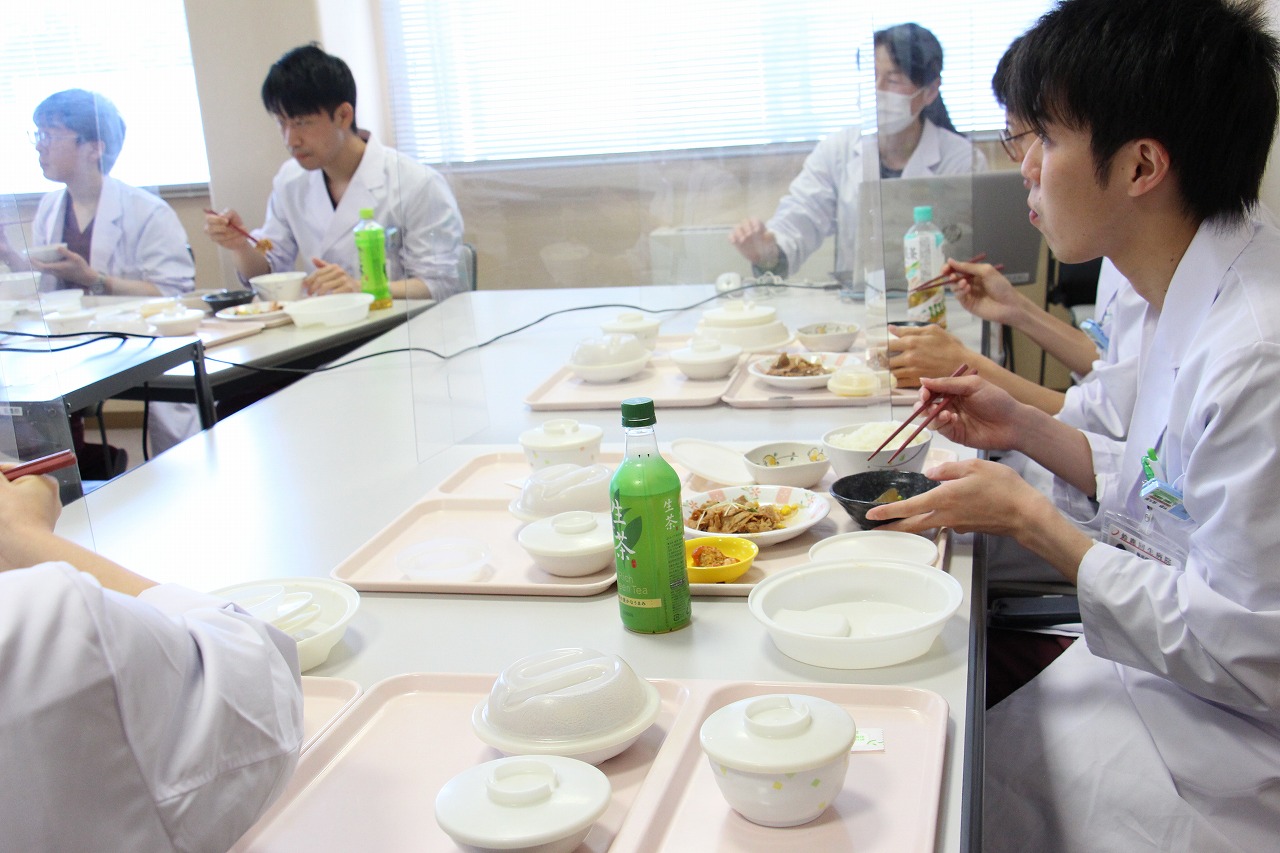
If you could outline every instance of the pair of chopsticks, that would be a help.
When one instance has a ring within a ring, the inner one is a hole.
[[[249,240],[255,248],[258,248],[260,241],[256,238],[247,230],[233,223],[228,219],[226,225]],[[213,209],[206,208],[203,209],[206,214],[220,217],[224,216]]]
[[[957,276],[964,277],[969,277],[964,274],[954,270],[948,273],[937,276],[918,285],[908,290],[907,293],[912,293],[938,286],[953,283]],[[978,263],[986,259],[986,252],[981,252],[969,259],[966,263]],[[1001,264],[995,264],[994,269],[998,271],[1002,271],[1005,265]]]
[[[12,481],[22,476],[46,474],[76,464],[76,457],[74,451],[64,450],[20,464],[8,469],[3,472],[7,480]]]
[[[916,428],[885,463],[890,464],[909,446],[916,436],[946,408],[950,405],[954,398],[953,395],[931,393],[917,406],[898,428],[886,438],[882,444],[869,454],[868,459],[872,458],[889,444],[910,422],[927,409],[934,407],[932,411]],[[973,372],[967,364],[963,364],[951,374],[951,378],[961,377]]]

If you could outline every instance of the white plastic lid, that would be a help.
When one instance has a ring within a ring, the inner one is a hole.
[[[613,549],[613,534],[609,513],[572,510],[533,522],[520,530],[517,537],[523,547],[542,556],[564,557],[585,555]]]
[[[885,559],[931,564],[938,558],[938,548],[933,541],[917,534],[894,531],[872,530],[860,530],[829,537],[814,544],[809,551],[811,561]]]
[[[639,312],[625,312],[620,314],[612,321],[602,324],[602,330],[608,333],[625,333],[636,334],[656,331],[660,324],[658,318],[649,318]]]
[[[850,750],[856,735],[855,722],[846,710],[827,700],[802,694],[772,694],[741,700],[722,707],[710,715],[701,727],[700,740],[704,751],[713,761],[731,768],[752,773],[787,773],[810,769],[829,763]]]
[[[611,800],[612,788],[605,774],[592,765],[575,759],[546,755],[536,757],[516,756],[494,760],[468,769],[447,782],[436,797],[435,816],[440,827],[458,843],[488,849],[526,848],[567,838],[586,830],[605,812]]]
[[[683,438],[674,440],[671,444],[671,453],[678,463],[699,477],[718,485],[734,486],[755,484],[755,479],[747,468],[743,453],[720,444],[699,439]]]
[[[772,307],[760,305],[750,301],[733,301],[721,307],[710,309],[704,312],[703,318],[708,326],[737,327],[768,324],[776,319],[776,310]]]
[[[571,418],[557,418],[546,421],[540,426],[521,433],[518,440],[521,445],[532,449],[549,451],[572,448],[591,444],[600,440],[603,435],[603,428],[594,425],[581,423]]]

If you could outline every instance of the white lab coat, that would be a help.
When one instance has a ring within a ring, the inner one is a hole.
[[[295,643],[286,636],[219,599],[169,585],[154,587],[136,599],[101,589],[95,579],[61,562],[0,574],[0,849],[13,850],[225,851],[282,791],[294,769],[302,738],[302,701]]]
[[[858,127],[836,131],[821,140],[807,158],[799,175],[794,179],[766,227],[773,232],[790,272],[798,270],[827,237],[836,235],[835,266],[837,270],[847,270],[855,258],[856,232],[859,221],[859,196],[862,183],[880,179],[877,135],[863,135]],[[902,178],[958,174],[986,170],[985,157],[963,136],[941,129],[926,119],[921,139],[903,171]]]
[[[1280,267],[1280,231],[1256,221],[1233,229],[1202,226],[1175,272],[1164,306],[1143,338],[1137,400],[1126,443],[1089,435],[1099,477],[1098,505],[1058,482],[1060,505],[1071,508],[1079,521],[1096,523],[1106,509],[1142,519],[1140,455],[1155,446],[1170,478],[1183,489],[1191,522],[1156,513],[1155,527],[1189,552],[1181,569],[1139,558],[1098,542],[1086,553],[1077,578],[1086,644],[1078,642],[1040,675],[988,713],[984,839],[991,850],[1162,851],[1275,850],[1280,824],[1280,524],[1274,522],[1280,463],[1280,295],[1273,284]]]
[[[351,182],[335,209],[329,196],[322,170],[305,170],[293,159],[283,164],[274,179],[264,225],[253,232],[256,238],[269,238],[273,247],[266,255],[273,271],[292,270],[300,259],[302,268],[311,271],[313,257],[339,265],[355,278],[361,277],[353,233],[362,208],[373,208],[375,220],[388,231],[388,274],[391,281],[414,277],[426,282],[434,298],[440,300],[462,289],[457,270],[464,224],[447,181],[437,172],[370,138]]]
[[[91,267],[110,276],[146,281],[154,285],[165,295],[177,295],[194,289],[194,268],[187,235],[176,214],[168,204],[152,193],[129,185],[105,175],[94,219],[89,262]],[[32,231],[38,245],[63,242],[64,221],[67,192],[65,187],[42,196],[33,220]],[[57,281],[52,275],[44,275],[41,289],[52,289]]]

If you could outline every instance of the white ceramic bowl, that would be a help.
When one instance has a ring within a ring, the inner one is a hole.
[[[929,565],[877,559],[856,565],[841,561],[810,563],[768,576],[751,590],[747,604],[753,616],[762,623],[780,652],[800,662],[827,668],[846,669],[876,668],[901,663],[925,654],[962,601],[963,590],[956,578]]]
[[[747,539],[762,547],[787,541],[800,535],[826,517],[830,509],[830,503],[825,496],[803,489],[784,486],[756,486],[727,487],[706,492],[682,495],[682,509],[686,539],[710,535],[734,536]],[[733,501],[741,496],[762,504],[796,505],[796,510],[789,516],[784,518],[784,526],[770,531],[754,533],[734,533],[700,530],[690,525],[690,517],[693,510],[711,501]]]
[[[570,368],[576,377],[584,382],[601,384],[605,383],[618,382],[632,378],[643,371],[647,366],[649,359],[648,353],[630,361],[606,365],[592,365],[570,364]]]
[[[622,658],[583,648],[568,648],[530,655],[512,664],[500,674],[487,698],[476,706],[472,715],[472,729],[483,742],[509,755],[562,755],[597,765],[627,749],[657,718],[662,704],[655,686],[637,676]]]
[[[289,577],[250,582],[217,590],[211,594],[236,600],[236,594],[255,588],[260,588],[265,584],[282,586],[285,594],[308,591],[312,596],[312,603],[320,609],[317,615],[297,631],[287,631],[297,642],[300,671],[304,672],[318,666],[328,658],[333,648],[345,633],[348,624],[358,609],[360,601],[359,594],[347,584],[331,579]]]
[[[487,546],[480,540],[463,537],[445,537],[416,542],[396,553],[396,566],[409,579],[463,583],[474,583],[486,581],[494,572],[490,562],[491,555]]]
[[[161,313],[152,315],[146,319],[157,331],[160,335],[167,336],[189,335],[194,334],[200,323],[206,316],[204,312],[197,309],[185,309],[176,313]]]
[[[811,562],[823,562],[837,560],[845,563],[885,559],[931,565],[938,559],[939,553],[937,546],[931,539],[915,534],[896,531],[868,530],[858,530],[829,537],[814,544],[807,553]]]
[[[639,312],[624,312],[611,321],[604,323],[601,327],[603,332],[608,335],[615,334],[628,334],[633,335],[651,351],[656,344],[659,331],[660,321],[656,318],[650,318]]]
[[[811,351],[832,352],[847,352],[855,341],[860,327],[856,324],[826,323],[805,325],[797,330],[796,335],[801,344]]]
[[[743,699],[715,710],[702,724],[699,739],[722,795],[733,809],[752,822],[771,827],[797,826],[815,820],[829,807],[843,787],[856,730],[855,722],[845,709],[825,699],[801,694],[774,694]]]
[[[535,428],[522,432],[518,440],[530,465],[536,469],[567,463],[583,466],[593,465],[598,457],[603,431],[602,427],[582,423],[572,418],[554,418]]]
[[[926,428],[917,435],[912,444],[890,464],[888,460],[916,428],[918,421],[907,426],[882,449],[873,455],[869,454],[900,422],[890,421],[848,425],[831,430],[823,436],[822,445],[838,478],[874,470],[894,469],[922,473],[933,434]],[[862,437],[856,441],[857,449],[840,445],[832,441],[847,443],[856,433]]]
[[[333,327],[356,323],[367,317],[374,297],[369,293],[340,293],[314,297],[283,305],[283,309],[293,320],[296,325],[301,327],[320,325]]]
[[[688,347],[675,350],[670,353],[670,358],[685,376],[693,380],[711,380],[724,378],[730,374],[737,365],[743,349],[738,346],[724,343],[714,338],[698,337],[691,341]]]
[[[25,253],[29,260],[35,261],[41,263],[52,263],[61,260],[61,254],[60,250],[66,248],[67,244],[65,242],[29,248]]]
[[[774,442],[757,446],[744,454],[746,466],[756,483],[781,486],[789,486],[811,489],[818,484],[830,468],[830,463],[821,446],[813,442],[793,442]]]
[[[82,310],[54,311],[44,315],[44,320],[50,334],[74,334],[87,332],[91,322],[96,318],[96,312],[89,309],[80,309]]]
[[[21,271],[0,274],[0,299],[11,300],[25,300],[35,297],[42,275],[36,271]]]
[[[302,298],[303,288],[303,282],[308,274],[302,271],[287,271],[265,274],[251,278],[249,282],[252,288],[262,300],[267,301],[290,302]]]
[[[610,513],[573,510],[533,522],[520,529],[517,535],[518,542],[533,559],[536,565],[548,574],[564,577],[584,577],[614,566],[614,544]]]
[[[611,802],[612,786],[604,773],[589,764],[573,759],[549,755],[534,757],[518,756],[494,760],[465,770],[445,784],[436,797],[434,810],[437,823],[455,842],[467,850],[512,853],[566,853],[578,849]]]
[[[572,463],[562,463],[535,470],[522,486],[521,495],[509,505],[510,512],[520,520],[530,522],[560,513],[575,510],[607,512],[609,508],[609,485],[612,473],[605,465],[578,466]]]

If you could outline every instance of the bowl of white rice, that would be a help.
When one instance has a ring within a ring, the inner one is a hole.
[[[879,421],[838,427],[823,436],[823,447],[838,477],[878,470],[900,470],[921,473],[932,439],[932,432],[925,429],[913,438],[909,446],[890,463],[889,459],[915,429],[914,425],[907,426],[879,451],[873,453],[902,423],[898,421]]]

